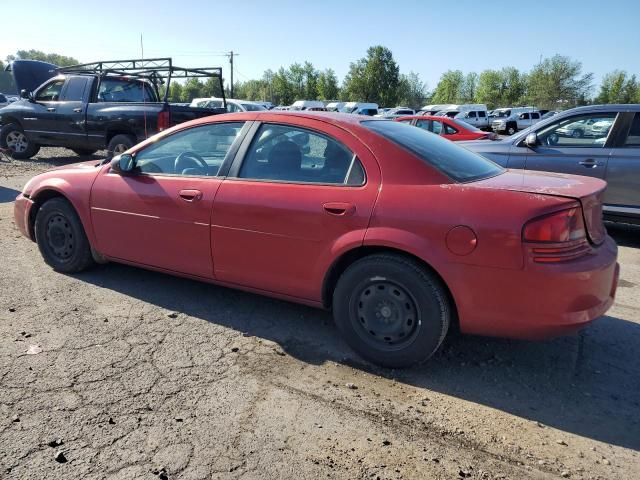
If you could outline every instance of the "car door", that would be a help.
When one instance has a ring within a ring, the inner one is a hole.
[[[89,93],[92,77],[84,76],[74,76],[68,78],[62,91],[60,100],[55,106],[55,110],[51,116],[50,127],[51,125],[51,133],[57,143],[67,146],[86,146],[87,135],[85,117],[86,104]]]
[[[106,166],[94,182],[91,195],[91,216],[98,249],[103,255],[124,261],[205,278],[213,278],[213,267],[211,255],[210,219],[213,200],[222,180],[225,162],[246,130],[244,121],[206,124],[177,131],[149,145],[134,154],[136,165],[135,174],[119,174]]]
[[[30,111],[26,112],[23,118],[24,124],[24,129],[28,136],[38,143],[49,144],[59,144],[60,138],[55,129],[56,123],[57,109],[60,103],[62,91],[66,80],[58,77],[51,80],[40,87],[33,95],[33,102],[30,103]]]
[[[531,124],[531,116],[529,112],[524,112],[526,113],[521,113],[518,117],[517,122],[517,126],[518,130],[522,130],[528,128]]]
[[[612,149],[606,144],[610,128],[604,129],[597,133],[580,136],[575,135],[573,125],[599,121],[612,124],[616,117],[616,112],[593,112],[595,113],[582,114],[565,117],[556,121],[537,132],[538,146],[531,148],[521,145],[526,151],[525,168],[531,170],[539,170],[582,175],[590,176],[604,179],[609,155]]]
[[[334,258],[343,250],[362,244],[378,191],[380,175],[377,163],[370,151],[352,135],[328,123],[300,117],[263,116],[265,122],[257,126],[252,138],[247,137],[228,176],[221,185],[215,200],[212,216],[212,246],[216,280],[311,301],[320,301],[322,279]]]
[[[473,126],[477,126],[477,112],[475,111],[468,111],[463,121]]]
[[[608,187],[605,193],[605,212],[626,215],[640,215],[640,112],[627,112],[622,115],[619,123],[616,127],[620,133],[613,141],[606,171],[606,179],[608,183]]]

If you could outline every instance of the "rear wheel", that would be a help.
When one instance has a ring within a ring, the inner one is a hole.
[[[70,203],[66,199],[58,197],[46,201],[38,210],[35,222],[35,236],[40,251],[46,263],[58,272],[73,273],[81,271],[93,265],[94,261],[91,252],[91,248],[78,215]]]
[[[31,158],[38,153],[40,146],[29,140],[21,127],[15,124],[8,124],[0,129],[0,147],[8,149],[12,158],[23,160]]]
[[[80,156],[89,156],[94,154],[98,151],[94,149],[71,149],[73,152]]]
[[[333,298],[334,318],[347,343],[361,356],[372,363],[389,368],[401,368],[425,361],[432,356],[444,340],[450,324],[451,308],[445,289],[437,277],[412,260],[394,254],[382,254],[369,256],[355,262],[342,275],[338,281]]]
[[[107,154],[108,158],[112,158],[113,156],[118,155],[124,152],[130,148],[135,145],[136,142],[133,136],[125,134],[118,134],[113,137],[109,142],[107,149],[108,150]]]

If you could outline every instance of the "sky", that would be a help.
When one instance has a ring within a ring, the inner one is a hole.
[[[432,90],[442,73],[450,69],[461,69],[464,73],[512,65],[526,72],[542,58],[560,54],[581,61],[585,72],[593,72],[597,84],[606,72],[619,69],[640,75],[640,0],[539,0],[535,2],[411,0],[231,0],[144,0],[136,1],[108,0],[24,0],[19,2],[3,0],[1,10],[5,19],[0,25],[0,60],[19,50],[35,49],[74,57],[83,62],[141,57],[141,34],[146,58],[172,56],[175,65],[187,67],[223,66],[223,75],[228,79],[229,63],[224,53],[232,50],[239,54],[235,59],[235,79],[242,81],[261,77],[264,70],[310,60],[319,69],[332,68],[341,80],[348,71],[350,63],[366,55],[367,47],[381,44],[392,51],[402,73],[417,72]]]

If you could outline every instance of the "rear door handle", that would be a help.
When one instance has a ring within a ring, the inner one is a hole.
[[[47,111],[51,112],[55,112],[56,110],[56,108],[54,107],[51,107],[47,108]]]
[[[75,108],[74,107],[73,112],[78,113],[80,113],[84,110],[81,108]]]
[[[579,164],[587,168],[594,168],[598,166],[598,165],[595,159],[585,159],[587,160],[580,161]]]
[[[202,192],[200,190],[190,189],[186,189],[184,190],[180,190],[179,195],[179,197],[185,201],[190,202],[195,202],[201,200],[203,196]]]
[[[336,216],[344,216],[351,215],[356,212],[356,206],[350,203],[340,202],[329,202],[322,205],[326,213]]]

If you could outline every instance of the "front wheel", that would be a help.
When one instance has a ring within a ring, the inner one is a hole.
[[[11,157],[15,159],[24,160],[28,159],[36,155],[40,149],[40,146],[29,140],[22,128],[18,125],[14,124],[10,124],[3,126],[0,130],[0,147],[7,148],[10,152]]]
[[[451,318],[451,308],[445,288],[436,276],[412,260],[398,255],[381,254],[366,257],[355,262],[342,275],[338,281],[333,298],[333,308],[335,321],[345,340],[361,357],[382,367],[401,368],[425,361],[434,354],[446,336]]]
[[[73,207],[66,199],[58,197],[46,201],[38,210],[35,222],[35,236],[40,251],[46,263],[51,266],[54,270],[65,273],[75,273],[86,269],[94,264],[90,245],[83,228],[81,221]]]
[[[87,149],[73,148],[72,151],[79,156],[90,156],[96,153],[98,151],[94,149]]]
[[[508,135],[512,135],[516,133],[517,131],[517,127],[513,125],[509,125],[507,128],[507,133]]]

